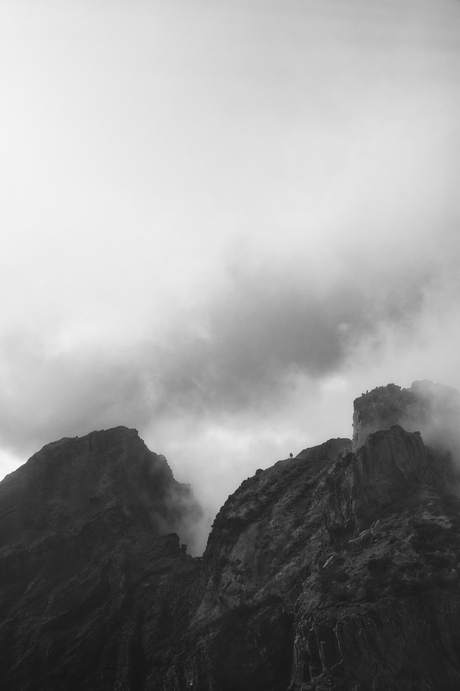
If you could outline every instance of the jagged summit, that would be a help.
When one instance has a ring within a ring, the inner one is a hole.
[[[98,448],[109,447],[120,449],[128,444],[128,440],[136,441],[143,444],[136,429],[120,426],[104,430],[95,430],[83,436],[64,437],[46,444],[37,452],[30,457],[26,462],[13,472],[6,475],[3,481],[16,481],[21,478],[27,477],[33,467],[36,471],[42,460],[46,464],[54,461],[60,463],[84,463],[89,462],[88,453]]]
[[[354,441],[335,438],[257,472],[232,493],[215,518],[204,555],[196,560],[187,554],[170,527],[195,521],[194,506],[181,502],[188,490],[175,481],[165,459],[149,451],[135,431],[121,427],[48,444],[0,485],[0,644],[2,651],[0,687],[13,691],[114,691],[304,691],[457,691],[460,686],[460,501],[456,495],[455,445],[459,394],[427,382],[415,382],[409,390],[391,384],[364,395],[355,402]]]
[[[43,537],[43,531],[68,526],[69,530],[74,528],[73,522],[80,524],[90,520],[110,533],[112,522],[135,515],[142,525],[157,535],[173,532],[184,533],[187,538],[190,533],[186,523],[198,519],[201,511],[188,486],[176,482],[165,458],[150,451],[139,436],[137,430],[120,426],[112,429],[92,432],[82,437],[64,438],[46,445],[17,470],[10,474],[0,485],[0,545],[6,540],[21,540],[26,533],[35,532]]]
[[[454,455],[460,447],[460,435],[457,431],[460,426],[460,395],[455,389],[426,380],[413,382],[410,388],[406,389],[394,384],[378,387],[356,399],[354,403],[353,428],[353,450],[357,450],[365,441],[369,434],[380,429],[386,429],[396,424],[401,426],[408,431],[420,431],[425,442],[450,450]]]

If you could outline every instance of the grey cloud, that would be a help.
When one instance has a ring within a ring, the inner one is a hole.
[[[2,446],[21,454],[25,452],[30,453],[51,440],[62,437],[84,434],[93,429],[123,424],[134,427],[145,419],[145,388],[139,369],[131,366],[131,360],[118,359],[98,352],[72,353],[51,356],[46,353],[38,340],[29,335],[27,339],[23,336],[3,345],[1,356],[9,371],[7,384],[0,393],[0,432]]]
[[[163,405],[172,409],[176,406],[200,409],[237,410],[254,405],[256,401],[272,399],[276,406],[275,394],[283,388],[287,375],[301,372],[313,379],[318,379],[340,368],[348,354],[350,344],[376,330],[381,323],[405,325],[420,311],[428,278],[423,271],[410,281],[376,272],[373,281],[360,283],[354,279],[336,281],[325,291],[319,291],[315,285],[315,278],[301,272],[282,271],[266,267],[255,274],[240,272],[227,292],[208,304],[204,312],[207,336],[188,336],[178,333],[165,350],[158,350],[152,364],[160,367],[159,381],[162,391]]]
[[[423,411],[425,414],[418,425],[414,425],[410,419],[404,422],[408,423],[407,429],[417,428],[422,434],[425,443],[442,449],[451,453],[457,465],[460,465],[460,432],[458,424],[460,419],[460,393],[455,389],[428,381],[422,380],[413,383],[411,389],[424,402],[426,407]]]
[[[0,394],[0,433],[3,446],[19,452],[32,451],[53,439],[120,424],[140,428],[180,416],[217,418],[220,414],[237,414],[256,409],[272,410],[278,408],[294,375],[301,373],[314,381],[341,369],[353,344],[377,332],[382,324],[409,330],[423,306],[427,291],[440,268],[434,263],[430,272],[424,267],[410,273],[405,270],[395,275],[389,268],[349,266],[339,277],[330,276],[319,285],[317,269],[295,262],[289,267],[264,264],[256,272],[242,262],[231,268],[226,289],[210,297],[172,329],[130,348],[113,347],[110,353],[88,348],[52,356],[39,343],[21,336],[13,343],[4,341],[1,358],[10,370],[8,384]]]

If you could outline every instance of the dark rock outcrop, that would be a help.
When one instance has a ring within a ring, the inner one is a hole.
[[[413,382],[408,390],[394,384],[375,388],[354,401],[353,430],[353,450],[357,450],[366,440],[370,433],[396,425],[400,425],[408,431],[420,431],[425,442],[448,450],[457,454],[460,449],[460,435],[458,431],[460,416],[460,394],[455,389],[426,380]]]
[[[391,385],[380,389],[357,401],[361,431],[375,419],[382,429],[367,430],[359,447],[346,439],[333,439],[256,473],[233,493],[216,516],[203,558],[192,558],[180,547],[178,535],[164,534],[165,530],[178,530],[199,511],[187,489],[176,484],[164,459],[148,451],[134,432],[121,428],[49,445],[0,485],[1,542],[0,561],[2,609],[0,687],[18,691],[70,689],[145,691],[321,691],[454,691],[460,688],[460,505],[457,495],[458,473],[447,443],[427,447],[424,435],[395,423],[411,411],[418,422],[427,409],[432,420],[434,405]],[[394,402],[397,414],[387,414]]]
[[[1,647],[0,688],[25,691],[61,689],[143,689],[148,655],[143,648],[143,633],[153,615],[156,627],[149,640],[164,651],[187,617],[187,607],[193,603],[193,597],[187,597],[189,575],[196,571],[196,562],[181,549],[179,536],[167,532],[179,531],[202,512],[187,487],[176,482],[165,459],[149,451],[135,430],[120,427],[104,432],[95,432],[82,438],[64,439],[46,446],[0,484],[0,643]],[[174,616],[174,623],[166,623],[165,602]]]
[[[460,684],[460,593],[458,582],[460,539],[460,501],[447,491],[456,480],[450,456],[434,452],[424,445],[420,435],[396,427],[372,434],[356,454],[351,454],[349,440],[334,440],[301,454],[301,458],[284,461],[244,482],[218,513],[203,560],[207,588],[182,646],[161,688],[173,691],[208,689],[269,691],[319,689],[401,690],[426,688],[454,690]]]

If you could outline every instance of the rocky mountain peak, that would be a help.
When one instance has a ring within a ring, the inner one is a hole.
[[[378,387],[356,399],[354,403],[353,426],[353,450],[357,450],[366,440],[369,434],[378,430],[387,429],[394,425],[399,425],[408,431],[419,431],[426,443],[445,449],[456,455],[460,449],[460,435],[458,431],[460,416],[460,395],[455,389],[426,380],[413,382],[410,388],[406,389],[394,384]]]
[[[0,643],[2,651],[0,686],[11,691],[113,691],[333,691],[457,691],[460,685],[460,504],[455,460],[459,394],[429,382],[416,382],[407,390],[390,383],[355,400],[354,440],[335,438],[257,472],[232,493],[216,516],[204,555],[195,559],[187,554],[176,533],[193,525],[200,512],[189,488],[176,482],[164,457],[150,452],[135,431],[123,427],[50,443],[0,484]]]
[[[112,429],[92,432],[82,437],[64,438],[46,445],[16,471],[7,476],[0,486],[0,544],[13,544],[34,534],[42,540],[47,531],[62,530],[65,525],[70,530],[75,530],[76,526],[90,522],[109,535],[116,525],[124,525],[134,520],[155,535],[177,532],[186,538],[190,537],[189,523],[199,519],[201,511],[188,485],[177,483],[164,456],[151,452],[140,438],[136,430],[120,426]]]

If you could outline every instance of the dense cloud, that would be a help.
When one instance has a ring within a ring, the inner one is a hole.
[[[5,473],[50,440],[122,424],[137,428],[152,450],[166,455],[180,481],[192,482],[198,495],[213,511],[248,473],[328,437],[351,434],[351,401],[364,390],[393,381],[407,387],[413,380],[427,378],[460,388],[456,365],[460,346],[459,311],[460,214],[459,179],[460,62],[458,5],[444,0],[435,8],[430,2],[386,3],[350,0],[338,11],[335,3],[196,3],[199,11],[178,3],[127,3],[122,0],[108,12],[102,7],[73,2],[56,12],[52,1],[39,14],[30,2],[27,16],[10,6],[0,43],[12,61],[5,88],[10,110],[3,147],[1,224],[7,235],[0,258],[2,329],[0,336],[0,462]]]
[[[424,271],[418,276],[386,275],[380,266],[374,267],[375,279],[359,282],[361,270],[359,263],[353,268],[353,279],[332,280],[329,286],[317,288],[314,273],[309,273],[309,266],[297,261],[290,267],[277,267],[275,257],[271,263],[250,274],[243,270],[234,275],[227,290],[203,306],[195,324],[201,324],[201,332],[188,333],[185,324],[167,338],[165,345],[152,349],[151,373],[157,372],[157,385],[162,393],[160,405],[174,409],[178,406],[199,412],[207,410],[230,412],[250,407],[266,400],[277,406],[276,394],[282,392],[287,380],[299,373],[316,380],[339,371],[349,355],[351,345],[375,334],[382,327],[404,327],[422,311],[425,291],[429,283]]]
[[[179,480],[192,483],[199,498],[212,513],[244,477],[284,456],[332,436],[351,436],[351,401],[364,390],[393,381],[407,387],[415,379],[427,378],[460,387],[456,366],[460,337],[458,263],[460,259],[460,242],[454,240],[446,223],[430,233],[424,228],[422,245],[417,240],[418,229],[405,232],[404,244],[414,243],[414,252],[398,256],[399,234],[388,232],[385,261],[368,253],[368,242],[344,254],[339,236],[328,250],[327,261],[319,261],[323,250],[317,246],[307,253],[298,248],[288,263],[282,255],[232,250],[221,261],[221,277],[189,305],[172,305],[169,317],[133,337],[104,337],[103,328],[81,341],[31,329],[11,331],[0,343],[3,386],[0,395],[0,436],[2,448],[13,457],[4,461],[4,473],[50,440],[123,424],[137,429],[153,451],[166,454]]]
[[[456,463],[460,467],[460,432],[459,428],[460,414],[460,392],[452,388],[426,381],[414,382],[412,389],[426,404],[427,411],[423,421],[419,428],[425,443],[451,453]]]
[[[418,273],[375,265],[373,273],[365,266],[343,267],[338,279],[329,278],[329,285],[316,283],[314,269],[297,261],[293,267],[264,265],[255,271],[242,265],[229,267],[224,287],[188,313],[181,311],[179,323],[129,346],[75,348],[53,355],[39,339],[13,338],[2,341],[2,359],[7,375],[1,395],[0,435],[4,446],[23,459],[49,440],[122,424],[138,428],[153,450],[167,454],[173,467],[178,463],[180,479],[198,484],[197,492],[216,508],[225,493],[231,491],[245,472],[253,472],[257,466],[275,462],[278,448],[286,453],[323,440],[319,435],[325,425],[329,436],[351,434],[351,400],[363,389],[392,380],[406,384],[407,377],[432,376],[433,354],[446,335],[446,324],[437,324],[440,300],[446,309],[442,315],[455,330],[455,281],[446,281],[446,266],[431,257],[431,267],[421,264]],[[399,374],[397,359],[414,358],[415,368],[406,361]],[[330,400],[325,409],[321,400]],[[219,470],[224,480],[219,486]],[[340,404],[343,409],[330,412]]]

